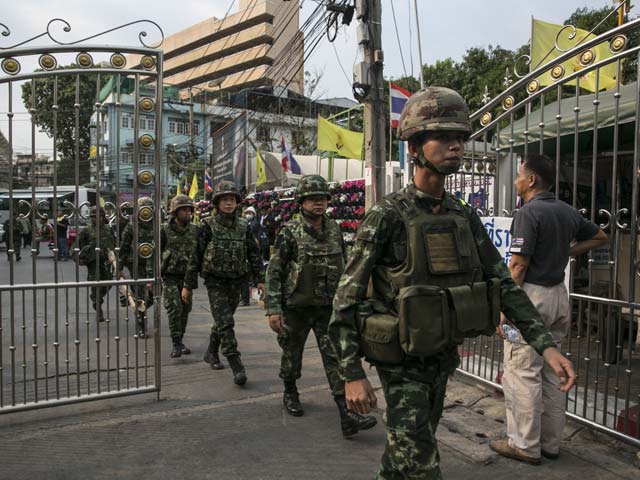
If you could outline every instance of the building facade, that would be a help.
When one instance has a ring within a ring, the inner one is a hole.
[[[197,91],[206,90],[212,92],[236,91],[263,86],[285,86],[292,91],[302,94],[304,87],[303,57],[304,39],[299,29],[299,0],[284,1],[280,0],[240,0],[238,10],[222,19],[212,17],[166,38],[161,47],[164,54],[164,83],[178,87],[185,97],[187,87],[195,87]]]

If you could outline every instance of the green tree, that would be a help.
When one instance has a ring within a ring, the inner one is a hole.
[[[486,87],[491,98],[495,97],[505,90],[504,78],[507,69],[512,72],[516,62],[522,55],[529,54],[529,45],[525,44],[514,50],[505,49],[499,46],[477,47],[469,48],[459,62],[449,58],[438,60],[435,64],[423,66],[423,76],[427,85],[435,85],[448,87],[460,92],[473,112],[482,106],[483,95]],[[617,26],[617,14],[612,14],[607,17],[612,11],[611,7],[605,6],[599,9],[577,8],[563,24],[570,24],[599,35]],[[623,61],[623,84],[636,79],[637,57]],[[633,32],[629,36],[629,47],[640,45],[640,33]],[[557,100],[557,91],[553,90],[545,95],[545,103]],[[517,103],[527,95],[523,89],[513,94]],[[566,86],[564,94],[573,95],[572,87]],[[407,84],[393,80],[407,89]],[[522,62],[519,70],[524,70]],[[417,89],[408,87],[411,92]],[[409,79],[417,84],[416,79]]]
[[[81,75],[53,75],[33,80],[36,89],[32,89],[32,83],[28,82],[22,85],[22,100],[27,109],[35,108],[34,116],[36,125],[44,132],[52,138],[56,135],[56,147],[61,159],[57,173],[58,184],[75,185],[75,174],[76,140],[78,140],[79,160],[79,175],[80,185],[89,181],[90,166],[89,153],[91,141],[90,126],[91,117],[95,110],[98,74],[83,74]],[[76,84],[78,80],[78,130],[76,136]],[[53,110],[54,102],[54,89],[57,80],[57,110]],[[100,76],[101,86],[108,81],[108,76]],[[78,68],[77,64],[69,64],[65,69]],[[54,127],[54,111],[57,111],[57,125]]]

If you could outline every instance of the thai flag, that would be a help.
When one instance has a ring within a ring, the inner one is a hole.
[[[390,89],[390,108],[391,128],[398,128],[399,120],[404,106],[411,95],[411,93],[399,86],[390,82],[389,81]]]
[[[204,184],[205,190],[208,194],[209,193],[213,192],[213,185],[212,180],[208,172],[209,171],[205,171],[205,186]]]
[[[290,170],[294,174],[302,174],[301,169],[299,165],[295,159],[290,149],[286,145],[284,138],[285,137],[281,137],[282,166],[284,172],[286,173]]]

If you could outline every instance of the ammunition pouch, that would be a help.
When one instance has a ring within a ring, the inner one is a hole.
[[[414,285],[400,289],[398,296],[398,337],[401,348],[407,355],[425,357],[432,356],[444,351],[453,345],[460,345],[465,338],[471,338],[482,334],[491,335],[499,323],[500,311],[499,279],[492,279],[487,282],[479,282],[455,287],[445,288],[429,285]]]
[[[367,300],[359,304],[356,314],[356,321],[360,337],[360,353],[369,361],[374,363],[395,364],[402,364],[405,354],[400,346],[399,337],[399,321],[398,317],[388,312],[381,303],[374,300]]]

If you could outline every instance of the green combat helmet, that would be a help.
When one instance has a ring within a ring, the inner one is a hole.
[[[327,182],[322,176],[313,174],[314,175],[305,175],[300,179],[296,189],[296,197],[298,202],[302,202],[303,199],[310,196],[323,195],[329,200],[331,199],[331,194]]]
[[[169,210],[168,214],[176,214],[177,210],[183,207],[187,207],[193,210],[194,208],[193,201],[189,196],[185,195],[176,195],[171,201]]]
[[[236,184],[231,181],[225,180],[218,183],[215,190],[213,198],[213,202],[216,206],[220,198],[220,197],[229,194],[233,194],[236,198],[237,202],[240,202],[242,200],[237,188]]]
[[[412,95],[403,108],[396,136],[401,140],[409,140],[415,135],[423,132],[446,131],[455,131],[464,133],[466,142],[472,132],[468,107],[465,101],[456,91],[442,87],[427,87]],[[439,173],[443,173],[421,154],[415,159],[421,164]]]

